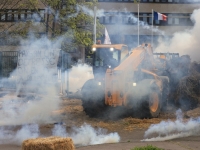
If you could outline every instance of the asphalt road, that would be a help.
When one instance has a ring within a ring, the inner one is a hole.
[[[156,146],[165,150],[200,150],[200,136],[196,136],[180,138],[167,141],[157,142],[142,142],[143,137],[145,130],[138,130],[127,133],[119,133],[121,138],[121,139],[120,143],[110,144],[105,144],[89,146],[82,147],[78,147],[75,149],[80,150],[130,150],[135,147],[151,145]]]
[[[181,138],[171,140],[167,141],[159,142],[142,142],[143,137],[145,130],[134,130],[136,131],[128,132],[123,132],[119,133],[121,139],[119,143],[109,144],[103,144],[87,146],[76,146],[76,149],[79,150],[130,150],[135,147],[138,146],[136,147],[151,145],[156,146],[165,150],[198,150],[200,149],[200,145],[199,140],[200,142],[200,136],[196,136]],[[0,150],[20,150],[21,148],[21,146],[10,144],[8,145],[0,145]]]
[[[172,140],[161,142],[144,142],[140,141],[143,140],[144,134],[147,129],[148,128],[143,128],[141,129],[137,128],[133,130],[129,131],[124,130],[124,124],[125,122],[127,126],[127,121],[128,120],[116,121],[110,123],[95,119],[92,119],[85,115],[81,106],[81,101],[79,100],[64,100],[62,106],[66,113],[64,113],[62,117],[62,121],[65,121],[66,125],[66,127],[73,127],[74,123],[76,125],[81,125],[86,122],[94,126],[98,125],[101,127],[100,125],[108,125],[105,127],[109,127],[112,126],[112,131],[108,130],[110,132],[117,132],[120,136],[120,141],[119,143],[109,144],[103,144],[88,146],[76,146],[76,150],[130,150],[135,147],[138,146],[142,146],[151,145],[168,150],[200,150],[200,135],[198,136],[194,136],[174,139]],[[21,146],[19,145],[14,145],[13,143],[7,144],[1,144],[1,140],[0,142],[0,150],[21,150]],[[43,127],[40,131],[43,135],[48,135],[51,129],[47,127]],[[137,121],[139,120],[130,120],[133,122],[128,122],[131,125],[135,125],[140,124],[140,120],[138,123]],[[149,121],[156,122],[156,119],[151,119],[153,120],[149,120]],[[144,122],[141,122],[143,124],[148,121],[148,120],[144,120]],[[0,95],[0,99],[4,97],[4,95]]]

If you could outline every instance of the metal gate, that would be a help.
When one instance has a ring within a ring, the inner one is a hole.
[[[17,66],[18,56],[18,52],[16,51],[1,51],[0,54],[0,78],[5,77],[9,77],[10,73],[14,70],[15,70]]]
[[[15,69],[17,69],[19,62],[18,62],[21,56],[24,55],[23,51],[1,51],[0,54],[0,79],[4,78],[8,78]],[[58,74],[59,75],[61,75],[61,72],[64,72],[67,73],[67,78],[68,76],[68,71],[66,72],[66,71],[71,65],[69,59],[70,61],[70,57],[69,54],[62,51],[60,51],[59,58],[57,63],[57,67],[59,71]],[[14,87],[15,89],[15,82],[11,82],[8,80],[0,80],[0,88],[9,88]],[[62,93],[64,90],[66,91],[69,89],[68,84],[68,79],[65,79],[65,77],[61,78],[63,77],[59,76],[59,79],[62,85]],[[65,88],[64,87],[65,84]]]

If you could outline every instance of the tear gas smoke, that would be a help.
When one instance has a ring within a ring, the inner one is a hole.
[[[85,82],[90,79],[94,77],[93,76],[92,67],[85,64],[84,65],[78,64],[77,66],[73,66],[69,73],[69,91],[71,92],[75,92],[80,89],[81,89]]]
[[[78,11],[82,11],[86,14],[93,17],[94,15],[94,11],[91,9],[87,7],[82,5],[78,5]],[[96,12],[96,16],[99,17],[105,16],[104,11],[103,9],[97,9]]]
[[[21,145],[22,142],[27,139],[32,138],[37,138],[39,135],[40,134],[38,125],[36,124],[32,124],[30,125],[25,125],[20,128],[20,129],[15,132],[9,128],[4,127],[0,127],[0,144],[8,144],[13,143],[11,144]]]
[[[56,75],[57,71],[57,64],[59,52],[58,48],[60,47],[61,39],[58,39],[52,42],[45,37],[38,39],[32,36],[27,40],[21,42],[26,45],[25,48],[20,50],[18,57],[18,64],[17,69],[10,75],[15,77],[15,80],[9,80],[16,84],[16,91],[6,97],[2,97],[2,108],[0,111],[0,125],[12,125],[28,123],[43,123],[51,121],[51,111],[58,109],[59,103],[58,91],[58,88],[56,87],[57,77]]]
[[[148,25],[148,23],[139,20],[139,23],[140,27],[144,28],[145,29],[151,30],[151,31],[156,32],[162,35],[164,35],[164,32],[160,30],[159,30],[157,26],[154,26],[152,30],[152,27],[153,26]],[[79,5],[78,4],[77,10],[78,12],[82,11],[86,14],[93,17],[94,15],[94,11],[85,6]],[[126,14],[130,14],[126,17],[129,18],[131,22],[136,23],[134,24],[138,23],[138,18],[134,15],[129,13],[125,8],[123,12],[128,13]],[[105,10],[103,9],[97,9],[96,15],[97,17],[101,17],[105,16]],[[119,12],[116,10],[112,10],[112,13]],[[119,13],[118,17],[120,15]]]
[[[200,9],[196,10],[194,10],[191,16],[191,20],[193,21],[194,25],[192,29],[188,29],[184,31],[174,33],[172,38],[171,38],[169,42],[168,42],[161,40],[160,39],[159,44],[156,48],[155,51],[158,52],[176,52],[181,54],[179,55],[190,55],[191,59],[194,61],[199,61],[199,57],[200,53],[199,49],[200,45],[199,39],[200,39],[200,19]]]
[[[96,130],[94,128],[87,124],[85,124],[80,127],[81,128],[74,127],[72,133],[70,134],[66,133],[66,129],[61,125],[56,125],[52,131],[53,135],[58,136],[66,137],[71,137],[75,145],[80,145],[84,146],[89,145],[93,145],[107,143],[116,143],[120,141],[120,136],[115,132],[116,133],[111,133],[107,134],[106,131],[100,128]]]
[[[143,29],[147,29],[152,31],[155,32],[160,33],[158,34],[164,35],[165,34],[164,31],[159,30],[157,26],[153,26],[153,28],[152,30],[152,26],[150,26],[147,22],[141,21],[139,19],[139,26],[143,28]],[[126,17],[130,18],[130,21],[135,24],[138,23],[138,18],[132,14],[130,14]],[[126,13],[128,13],[127,10]]]
[[[70,134],[66,132],[66,130],[65,126],[58,124],[60,125],[55,125],[53,129],[52,130],[52,135],[54,136],[67,137],[71,137],[75,145],[80,145],[84,146],[89,145],[93,145],[107,143],[116,143],[120,141],[120,138],[117,132],[108,134],[107,135],[106,130],[99,128],[100,129],[95,129],[89,125],[85,124],[80,127],[81,128],[75,127],[74,127]],[[0,127],[0,144],[8,144],[12,143],[13,144],[20,145],[23,141],[27,139],[40,137],[44,137],[44,136],[40,134],[39,126],[36,124],[32,124],[28,125],[24,125],[19,129],[16,131],[13,130],[13,127]]]
[[[146,130],[144,137],[147,139],[141,140],[144,141],[164,141],[182,137],[195,136],[200,135],[200,118],[194,119],[192,119],[192,118],[187,121],[183,121],[183,115],[181,110],[178,110],[176,113],[177,117],[176,121],[170,121],[172,120],[164,121],[160,122],[159,124],[155,124],[151,125],[147,131]],[[156,137],[150,138],[147,137],[154,136],[152,135],[156,135]]]

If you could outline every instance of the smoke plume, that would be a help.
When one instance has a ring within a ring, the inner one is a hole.
[[[14,144],[19,145],[25,140],[31,138],[37,138],[39,135],[40,134],[38,125],[36,124],[33,124],[29,125],[25,125],[20,128],[20,129],[15,132],[10,128],[12,127],[8,128],[10,127],[0,127],[0,144],[12,144],[10,143]]]
[[[58,87],[56,86],[57,82],[57,63],[59,54],[59,50],[61,39],[57,39],[53,42],[48,39],[44,37],[37,39],[33,36],[30,36],[29,39],[21,41],[21,45],[26,45],[19,51],[17,69],[11,74],[10,78],[15,78],[13,79],[8,79],[7,82],[12,82],[15,86],[13,91],[9,94],[2,98],[1,104],[0,117],[0,125],[15,125],[29,123],[46,123],[51,121],[51,115],[52,111],[58,109],[59,106]]]
[[[172,120],[164,121],[160,122],[159,124],[155,124],[151,125],[147,131],[146,131],[144,136],[145,138],[145,139],[141,141],[164,141],[173,139],[178,138],[191,136],[195,136],[200,135],[200,118],[194,119],[192,119],[192,118],[187,121],[184,121],[183,119],[183,115],[181,110],[178,110],[176,113],[177,117],[176,121],[170,121]],[[153,136],[155,136],[151,138],[147,138],[150,137]]]
[[[199,29],[200,23],[200,9],[196,10],[194,10],[191,16],[191,20],[193,21],[194,25],[192,29],[188,29],[184,31],[174,33],[172,38],[171,38],[169,42],[163,41],[164,40],[159,41],[159,43],[158,47],[156,47],[155,51],[160,52],[176,52],[181,54],[179,55],[190,55],[191,59],[194,61],[199,61],[199,53],[200,53],[199,49],[200,45],[199,41],[200,35],[200,27]]]
[[[78,5],[77,9],[78,7],[78,11],[82,11],[86,14],[93,17],[94,15],[94,11],[86,6],[82,5]],[[99,17],[105,16],[104,11],[103,9],[97,9],[96,12],[96,16]]]
[[[69,91],[71,92],[75,92],[80,89],[81,89],[81,88],[87,80],[92,79],[90,78],[94,78],[93,77],[92,67],[89,66],[85,64],[84,65],[80,64],[76,65],[78,66],[73,66],[69,73],[69,87],[70,87]]]
[[[80,127],[81,128],[75,127],[74,126],[72,133],[66,133],[66,129],[61,125],[56,125],[52,131],[53,135],[58,136],[66,137],[71,137],[75,145],[80,145],[84,146],[89,145],[93,145],[107,143],[116,143],[120,141],[120,136],[115,132],[116,133],[111,133],[107,134],[106,131],[106,130],[100,128],[96,129],[95,129],[91,126],[87,124],[85,124]]]
[[[67,132],[65,126],[58,124],[57,126],[56,124],[52,130],[52,135],[54,136],[67,137],[73,138],[72,139],[75,145],[80,146],[93,145],[107,143],[116,143],[120,141],[120,138],[117,132],[107,134],[106,130],[100,128],[96,129],[95,130],[92,126],[85,124],[80,127],[81,128],[75,127],[70,132],[70,133]],[[45,137],[44,135],[40,134],[39,126],[36,124],[27,124],[29,125],[24,125],[19,129],[15,132],[15,127],[0,127],[0,144],[12,144],[19,145],[25,140],[32,138]]]

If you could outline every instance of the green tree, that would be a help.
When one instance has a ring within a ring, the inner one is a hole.
[[[51,25],[47,26],[50,27],[52,35],[51,37],[55,37],[59,35],[63,35],[65,38],[65,40],[62,45],[65,50],[68,51],[72,50],[78,46],[82,46],[87,47],[92,45],[93,41],[93,28],[94,18],[92,15],[88,15],[87,11],[92,13],[95,5],[96,7],[97,3],[98,2],[92,0],[87,2],[79,0],[62,0],[62,2],[59,0],[41,0],[45,5],[50,7],[51,20],[50,18],[47,23]],[[97,21],[97,37],[101,36],[101,31],[103,26]]]
[[[93,41],[93,25],[94,19],[92,15],[88,15],[86,11],[93,12],[94,7],[98,3],[94,0],[89,1],[79,0],[1,0],[0,5],[0,10],[7,9],[18,9],[17,13],[21,13],[20,10],[25,9],[35,10],[38,15],[41,15],[38,9],[45,8],[46,10],[45,18],[46,18],[44,22],[38,23],[38,26],[35,25],[33,20],[28,20],[25,22],[19,22],[21,21],[10,23],[1,23],[0,26],[2,27],[0,33],[4,33],[8,31],[16,35],[25,36],[29,32],[30,28],[34,33],[41,32],[41,28],[47,34],[49,38],[55,38],[62,35],[65,39],[62,45],[64,50],[68,51],[72,50],[78,46],[88,47],[92,45]],[[101,36],[101,31],[103,27],[97,20],[97,37]]]

